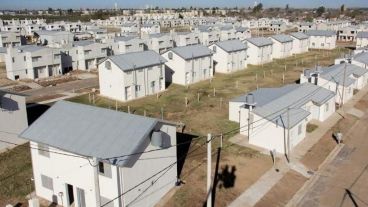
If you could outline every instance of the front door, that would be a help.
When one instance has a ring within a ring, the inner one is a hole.
[[[131,87],[129,86],[127,87],[125,87],[125,100],[130,100],[131,98]]]
[[[67,191],[68,205],[71,206],[74,204],[74,197],[73,186],[69,184],[67,184]]]

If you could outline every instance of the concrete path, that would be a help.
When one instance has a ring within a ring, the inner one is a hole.
[[[0,153],[4,152],[15,147],[20,144],[23,144],[29,141],[22,139],[18,137],[18,135],[10,133],[2,132],[0,132],[0,139],[4,141],[4,142],[0,142]],[[11,144],[9,144],[11,143],[15,143],[17,145]],[[5,142],[9,142],[9,143],[7,143]]]
[[[368,86],[360,91],[347,103],[340,109],[338,110],[326,120],[318,123],[319,127],[314,131],[306,136],[292,151],[290,158],[291,163],[286,163],[284,159],[279,160],[276,164],[276,168],[280,168],[280,172],[276,172],[274,168],[271,169],[264,174],[260,179],[247,189],[236,199],[228,206],[232,207],[247,207],[254,206],[289,170],[293,169],[300,173],[304,176],[311,176],[306,172],[308,171],[303,164],[299,162],[302,157],[306,154],[311,147],[319,141],[321,137],[329,131],[344,115],[346,111],[352,111],[357,112],[354,110],[354,106],[368,91]],[[239,137],[237,134],[234,138],[230,138],[239,142]],[[248,143],[240,142],[244,146]]]

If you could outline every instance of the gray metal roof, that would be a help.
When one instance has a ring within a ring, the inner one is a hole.
[[[260,37],[256,37],[252,38],[249,38],[245,40],[252,44],[258,47],[262,47],[264,46],[271,45],[273,44],[272,40],[268,39],[270,38]]]
[[[280,88],[272,89],[268,88],[264,89],[260,89],[255,91],[249,92],[254,95],[254,99],[256,103],[255,107],[253,111],[256,114],[282,127],[287,128],[291,128],[296,125],[302,120],[307,117],[310,113],[302,108],[305,104],[311,101],[317,105],[321,105],[325,103],[332,98],[334,98],[335,94],[327,89],[308,83],[301,84],[292,84],[284,86]],[[290,118],[289,122],[287,119],[287,111],[288,107],[290,110],[289,112]],[[245,101],[245,95],[244,98]]]
[[[346,63],[345,79],[344,77],[344,73],[345,63],[341,63],[343,64],[338,64],[323,68],[320,69],[320,77],[327,80],[332,80],[332,81],[341,85],[349,86],[355,82],[356,81],[350,77],[353,75],[359,77],[360,77],[368,72],[367,70],[358,66],[351,64]]]
[[[34,45],[21,45],[23,46],[19,46],[15,47],[16,49],[27,52],[34,52],[44,49],[50,49],[49,47]]]
[[[364,31],[359,32],[357,34],[357,38],[368,38],[368,32]]]
[[[170,50],[186,60],[202,57],[209,56],[213,55],[210,49],[202,45],[193,45],[189,46],[185,46],[173,48]]]
[[[139,116],[97,107],[81,104],[64,101],[58,101],[19,136],[38,143],[41,143],[66,151],[80,155],[90,157],[96,157],[101,159],[105,159],[139,152],[149,144],[150,140],[149,135],[156,126],[159,121],[156,119]],[[121,166],[131,166],[135,159],[139,159],[135,156],[119,158],[116,160],[108,159],[109,162]]]
[[[238,32],[244,32],[248,30],[248,28],[246,27],[235,27],[235,30]]]
[[[245,50],[247,49],[247,45],[243,43],[239,40],[229,40],[225,41],[221,41],[214,44],[221,48],[227,52],[234,52],[238,51]]]
[[[303,33],[299,32],[294,32],[296,33],[290,33],[291,36],[296,37],[294,38],[301,40],[310,38],[309,37],[309,36]]]
[[[357,53],[354,57],[353,55],[353,60],[356,61],[366,64],[368,64],[368,52],[363,52],[358,54]]]
[[[283,43],[292,42],[293,40],[289,35],[281,34],[277,34],[279,35],[274,35],[270,37],[272,38],[279,42]]]
[[[335,36],[336,34],[336,32],[335,31],[325,30],[309,30],[305,32],[307,33],[306,34],[310,36]]]
[[[57,36],[60,35],[69,35],[74,36],[73,33],[65,31],[53,31],[45,30],[42,30],[34,32],[37,33],[39,35]]]
[[[86,46],[96,43],[95,41],[91,40],[84,40],[80,41],[74,41],[73,44],[75,46]]]
[[[155,52],[156,51],[149,50],[148,51],[144,51],[128,53],[112,56],[111,56],[106,59],[109,59],[119,67],[122,71],[126,71],[138,69],[142,68],[147,67],[163,64],[168,61]]]
[[[125,42],[133,40],[142,40],[136,36],[119,36],[121,37],[116,37],[114,38],[114,42],[121,42],[119,41]]]
[[[0,47],[0,53],[7,53],[7,48],[3,47]]]

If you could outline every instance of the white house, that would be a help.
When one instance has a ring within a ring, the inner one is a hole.
[[[307,83],[301,84],[293,84],[284,86],[280,88],[262,88],[251,92],[245,95],[234,99],[229,102],[229,120],[240,123],[240,134],[247,136],[250,144],[270,150],[275,150],[280,153],[290,154],[293,148],[305,138],[306,132],[306,125],[312,119],[320,121],[326,120],[335,110],[335,93],[319,86]]]
[[[287,25],[282,21],[271,21],[271,22],[268,29],[270,31],[276,32],[277,34],[285,32],[287,28]]]
[[[292,53],[295,54],[299,54],[303,53],[308,52],[309,46],[309,36],[305,34],[300,32],[295,32],[297,33],[290,33],[291,38],[293,38],[293,42]]]
[[[25,30],[25,35],[28,36],[33,36],[35,32],[42,30],[44,26],[43,25],[35,24],[29,24],[31,25],[27,25],[23,26],[24,32]]]
[[[298,26],[298,31],[304,33],[307,31],[311,30],[315,30],[317,29],[317,25],[315,23],[309,22],[301,22]]]
[[[69,54],[72,58],[73,63],[73,69],[84,70],[96,69],[97,67],[97,63],[101,60],[109,55],[109,49],[107,44],[98,43],[90,40],[85,40],[83,41],[75,41],[73,44],[73,48],[70,49]]]
[[[28,127],[27,113],[26,106],[26,100],[25,96],[11,92],[7,91],[0,90],[0,136],[3,141],[7,141],[11,143],[24,143],[24,141],[19,139],[17,135],[19,135],[22,131]],[[0,147],[0,153],[7,148],[11,148],[15,146],[14,145],[2,143]]]
[[[235,27],[236,33],[235,31],[235,35],[236,39],[238,39],[242,41],[248,38],[251,38],[251,32],[249,28],[245,27]]]
[[[160,33],[160,25],[156,24],[142,24],[140,28],[141,33],[142,35],[145,34],[155,34]]]
[[[359,53],[353,56],[351,62],[353,64],[363,68],[368,69],[368,52],[361,52],[363,53]]]
[[[173,48],[174,44],[174,42],[170,34],[168,33],[161,33],[157,34],[152,34],[146,37],[145,40],[146,45],[149,50],[152,50],[160,54],[161,54],[167,51],[172,48]]]
[[[171,123],[160,120],[87,105],[63,101],[58,101],[27,129],[21,134],[22,138],[29,140],[32,147],[31,152],[35,190],[37,196],[63,206],[94,207],[106,206],[111,207],[123,207],[127,206],[146,207],[154,206],[168,191],[174,187],[177,180],[176,149],[176,126]],[[156,150],[149,153],[140,153],[149,150]]]
[[[249,57],[248,58],[248,64],[258,65],[270,62],[272,61],[273,43],[269,38],[261,37],[256,37],[254,38],[249,38],[244,41],[247,43],[248,48],[247,52]]]
[[[199,35],[198,33],[188,32],[177,32],[173,34],[174,46],[177,47],[186,46],[199,44]]]
[[[98,67],[99,71],[99,75],[100,95],[120,101],[127,101],[150,95],[158,93],[165,90],[165,71],[164,63],[167,61],[157,53],[150,50],[148,51],[128,53],[109,57],[100,63]]]
[[[136,23],[130,22],[129,23],[125,23],[121,25],[121,33],[135,33],[137,34],[139,30],[138,29],[138,25]]]
[[[314,49],[326,49],[330,50],[335,48],[336,47],[336,43],[337,37],[336,32],[327,30],[310,30],[305,33],[310,37],[309,46],[309,48]]]
[[[293,41],[293,40],[289,35],[281,34],[277,34],[279,35],[274,35],[270,37],[273,43],[272,48],[273,49],[272,54],[272,58],[276,58],[281,59],[279,58],[284,58],[288,57],[292,55]]]
[[[236,39],[236,31],[232,25],[226,25],[224,26],[223,26],[219,28],[220,32],[220,41],[231,40]]]
[[[321,68],[306,70],[301,75],[300,79],[300,83],[309,82],[327,89],[336,93],[336,103],[339,104],[348,102],[352,98],[354,94],[354,89],[360,90],[367,85],[368,77],[368,71],[365,69],[358,66],[347,63],[343,63],[341,64],[333,65],[325,68]]]
[[[356,44],[356,48],[360,48],[368,46],[368,32],[358,32],[357,35]]]
[[[169,62],[165,62],[166,68],[166,81],[182,85],[187,85],[195,83],[204,80],[209,79],[213,77],[213,72],[212,53],[210,49],[202,45],[194,45],[190,46],[176,47],[161,55]]]
[[[193,32],[198,33],[199,41],[200,44],[207,46],[219,41],[220,41],[220,32],[217,27],[214,27],[206,25],[201,25],[197,27]]]
[[[356,41],[357,34],[358,30],[358,28],[354,26],[347,26],[349,27],[344,27],[339,29],[337,32],[337,40],[340,41],[348,42],[351,41]]]
[[[135,36],[122,36],[120,37],[114,37],[116,38],[112,39],[111,38],[112,42],[108,44],[111,44],[113,54],[115,55],[133,52],[136,52],[143,51],[145,45],[144,40],[141,39]]]
[[[2,32],[4,31],[0,32],[0,47],[17,46],[19,46],[25,44],[25,38],[18,32]]]
[[[40,30],[42,31],[37,31],[36,34],[38,37],[38,43],[39,43],[43,45],[47,45],[50,47],[61,47],[65,45],[69,45],[73,43],[74,39],[74,34],[70,32],[62,31],[54,31]]]
[[[62,74],[61,55],[60,50],[53,48],[46,47],[42,46],[30,45],[26,45],[22,46],[14,47],[9,47],[6,54],[5,58],[7,77],[12,80],[23,79],[29,79],[46,78],[48,77]]]
[[[247,46],[239,40],[229,40],[225,41],[221,41],[209,46],[213,53],[213,62],[214,60],[213,66],[214,72],[225,73],[229,73],[245,69],[247,66]]]

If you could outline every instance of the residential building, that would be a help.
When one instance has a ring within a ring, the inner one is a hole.
[[[270,62],[272,61],[273,43],[269,38],[261,37],[256,37],[254,38],[249,38],[244,41],[247,43],[248,48],[247,52],[249,57],[248,58],[248,64],[259,65]]]
[[[235,31],[235,35],[236,39],[238,39],[242,41],[243,41],[248,38],[251,38],[251,32],[249,28],[243,27],[235,27],[236,33]]]
[[[295,32],[297,33],[290,33],[290,37],[294,39],[293,40],[292,54],[299,54],[303,53],[308,52],[309,46],[309,36],[305,34],[300,32]]]
[[[165,63],[166,67],[166,81],[182,85],[189,85],[200,81],[209,79],[213,77],[213,68],[212,53],[210,49],[202,45],[192,45],[190,46],[177,47],[170,50],[162,55],[168,62]]]
[[[160,54],[164,53],[165,52],[174,47],[174,42],[170,34],[168,33],[161,33],[157,34],[153,34],[149,35],[145,38],[145,42],[149,50],[152,50]]]
[[[325,49],[330,50],[335,48],[336,46],[336,41],[337,39],[336,32],[332,31],[324,30],[310,30],[305,33],[310,37],[309,46],[309,48],[314,49]]]
[[[74,41],[74,34],[70,32],[62,31],[54,31],[43,30],[35,32],[37,37],[38,35],[38,43],[43,44],[41,45],[46,45],[50,47],[61,47],[67,45],[71,45]]]
[[[349,41],[351,42],[356,41],[357,36],[358,28],[353,26],[348,26],[350,27],[344,27],[338,30],[337,33],[337,39],[338,41],[349,42]]]
[[[300,83],[308,82],[322,87],[327,89],[336,93],[336,100],[335,100],[337,104],[343,104],[349,101],[353,97],[354,93],[354,89],[360,90],[367,84],[368,80],[368,71],[361,67],[352,64],[346,63],[334,65],[328,67],[322,68],[313,69],[305,70],[304,71],[300,78]]]
[[[141,34],[141,35],[146,34],[156,34],[161,32],[160,29],[160,25],[158,24],[142,24],[140,28]]]
[[[176,125],[162,120],[125,113],[103,108],[64,101],[58,101],[21,134],[22,138],[29,140],[32,147],[31,153],[35,194],[39,197],[62,206],[95,207],[106,206],[113,207],[140,206],[145,207],[154,206],[170,190],[174,187],[177,181],[176,150]],[[163,169],[168,169],[163,173],[158,173]],[[153,151],[150,153],[140,153],[144,151]]]
[[[305,33],[310,30],[315,30],[317,29],[317,25],[315,23],[309,22],[301,22],[298,26],[298,31],[304,33]]]
[[[293,148],[305,138],[307,124],[312,120],[324,121],[335,112],[335,93],[324,88],[310,83],[304,83],[302,84],[293,84],[284,86],[280,88],[261,88],[234,99],[229,102],[229,120],[240,123],[240,134],[245,136],[250,144],[272,151],[285,154],[289,157],[292,152]]]
[[[274,35],[269,38],[273,41],[272,50],[273,48],[272,54],[272,58],[276,58],[277,59],[289,57],[292,55],[293,41],[293,37],[292,39],[289,35],[281,34],[277,34],[279,35]]]
[[[271,21],[270,25],[268,29],[270,31],[276,32],[277,34],[285,32],[287,28],[287,25],[282,21]]]
[[[154,51],[148,50],[150,51],[135,52],[112,56],[111,56],[100,62],[98,67],[99,71],[99,76],[100,94],[109,98],[121,101],[127,101],[158,93],[165,90],[165,70],[164,63],[167,61]]]
[[[199,37],[198,33],[188,32],[175,32],[177,33],[173,33],[174,47],[188,46],[193,45],[199,44]]]
[[[113,41],[110,43],[109,43],[112,47],[112,51],[113,55],[115,55],[133,52],[143,51],[145,46],[145,44],[144,40],[141,39],[136,36],[123,36],[119,37],[115,37],[114,39],[110,39]]]
[[[14,47],[9,47],[5,58],[7,77],[12,80],[25,79],[32,79],[45,78],[62,74],[61,55],[60,50],[53,48],[46,47],[42,46],[30,45],[26,45],[22,46]]]
[[[24,36],[20,35],[20,33],[18,32],[0,32],[0,47],[18,46],[22,45],[26,43]]]
[[[215,43],[208,47],[212,50],[213,56],[213,69],[215,73],[231,73],[236,71],[243,70],[247,67],[247,45],[243,43],[239,40],[226,40],[228,41],[223,41]]]
[[[220,32],[217,27],[214,27],[206,25],[201,25],[196,28],[195,29],[193,32],[198,34],[199,39],[199,43],[205,46],[208,46],[219,41],[220,41]]]
[[[97,69],[97,63],[101,60],[109,55],[110,55],[110,50],[107,44],[99,43],[95,42],[91,40],[85,40],[83,41],[76,41],[73,43],[73,47],[69,51],[69,55],[72,56],[73,65],[73,69],[76,70],[76,69],[81,70],[86,70]]]
[[[220,41],[231,40],[237,39],[236,38],[236,29],[234,29],[234,26],[230,25],[227,25],[219,27],[220,33]]]
[[[357,35],[356,44],[356,48],[360,48],[368,46],[368,31],[363,31],[365,32],[358,32]]]
[[[138,28],[138,24],[131,22],[127,23],[125,23],[121,25],[121,33],[123,33],[134,34],[132,33],[138,34],[139,29]]]

